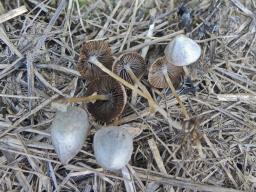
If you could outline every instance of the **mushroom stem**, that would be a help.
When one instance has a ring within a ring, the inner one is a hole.
[[[132,91],[132,95],[131,102],[132,105],[135,105],[137,100],[137,93],[134,91]],[[137,88],[138,88],[138,85],[137,84],[133,85]]]
[[[189,71],[187,67],[187,66],[183,66],[183,69],[185,73],[185,76],[191,76],[189,75]]]
[[[139,87],[144,93],[145,94],[146,94],[145,90],[142,90],[144,89],[140,86],[139,82],[140,83],[139,79],[137,78],[133,72],[130,67],[127,67],[126,69],[128,73],[134,82],[134,86],[137,88]],[[137,97],[137,93],[134,91],[132,91],[132,98],[131,102],[133,105],[136,104]]]
[[[184,115],[186,119],[189,119],[189,116],[187,111],[181,100],[178,95],[175,89],[173,84],[168,75],[167,72],[164,72],[164,76],[167,82],[167,83],[171,89],[173,95],[174,95],[178,102],[181,108],[181,110]]]
[[[126,69],[128,73],[131,77],[135,84],[137,84],[140,89],[141,89],[143,93],[149,97],[151,97],[151,96],[147,89],[146,88],[135,75],[131,69],[132,68],[128,67]]]
[[[184,78],[185,80],[189,80],[191,85],[193,86],[191,87],[194,87],[193,83],[193,79],[191,75],[190,74],[189,70],[187,66],[184,66],[182,67],[184,72],[185,72]]]
[[[148,101],[150,105],[149,104],[150,110],[150,111],[154,111],[153,105],[152,103],[150,104],[149,100],[152,101],[153,101],[153,99],[150,94],[146,88],[135,75],[131,69],[132,68],[128,67],[126,69],[128,73],[134,82],[135,84],[136,85],[140,88],[145,95],[149,98]]]
[[[65,103],[71,103],[84,102],[88,103],[90,102],[94,103],[94,102],[99,100],[104,101],[109,99],[107,95],[100,95],[95,94],[88,96],[84,96],[75,98],[71,98],[63,99],[62,101]]]
[[[167,112],[160,107],[153,99],[151,96],[144,93],[137,88],[133,85],[129,83],[117,75],[107,68],[101,63],[98,61],[96,57],[90,57],[89,62],[95,65],[101,69],[101,70],[109,75],[113,78],[132,90],[135,91],[141,96],[148,100],[149,105],[151,110],[158,111],[168,122],[170,126],[176,128],[176,129],[180,129],[181,125],[176,121],[169,117],[168,116]]]

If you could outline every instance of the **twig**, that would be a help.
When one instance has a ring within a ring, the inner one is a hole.
[[[217,97],[218,100],[221,101],[241,101],[247,103],[256,102],[256,95],[248,94],[218,94]]]
[[[183,34],[185,32],[182,30],[175,32],[162,37],[157,38],[150,41],[146,42],[143,43],[127,49],[121,53],[128,52],[136,51],[146,46],[152,45],[155,44],[162,42],[167,41],[171,38],[179,34]]]
[[[7,12],[7,13],[0,15],[0,24],[13,18],[23,14],[28,11],[25,6],[20,6],[22,7],[19,7],[10,11]]]
[[[138,8],[138,0],[135,0],[134,7],[134,8],[132,12],[133,13],[131,19],[131,23],[130,21],[129,27],[126,33],[126,35],[121,46],[119,50],[121,52],[123,49],[125,45],[127,40],[129,40],[128,38],[132,33],[133,26],[135,21],[136,15]]]
[[[86,31],[82,18],[79,4],[78,0],[75,0],[76,5],[79,18],[80,23],[82,28],[85,33]]]
[[[27,63],[26,61],[27,74],[28,90],[28,96],[31,97],[33,96],[34,90],[34,70],[33,59],[33,55],[31,53],[27,53]],[[33,104],[32,100],[29,100],[29,110],[30,112]],[[32,120],[31,122],[34,120],[30,119]]]
[[[153,22],[149,27],[149,29],[146,37],[148,38],[146,40],[145,38],[145,43],[149,42],[151,37],[153,36],[154,29],[155,27],[155,23]],[[145,59],[149,49],[149,46],[145,46],[142,50],[141,52],[141,56]]]
[[[48,34],[51,30],[51,29],[59,16],[60,15],[62,10],[64,9],[67,2],[66,0],[61,0],[61,1],[57,9],[56,10],[56,11],[49,22],[49,23],[46,28],[43,35],[42,35],[38,41],[38,42],[35,48],[35,51],[38,51],[43,45],[48,35]]]
[[[0,25],[0,38],[13,52],[20,58],[24,57],[23,56],[20,52],[11,42],[5,32],[1,24]],[[0,12],[1,14],[4,10],[1,9],[2,7],[1,1],[0,3]]]
[[[154,158],[159,169],[162,173],[167,174],[167,172],[165,168],[164,164],[159,151],[155,142],[154,139],[149,139],[148,142],[150,148]]]
[[[26,99],[30,100],[35,99],[40,99],[40,97],[35,96],[27,97],[29,96],[17,95],[12,95],[4,94],[0,94],[0,97],[2,97],[14,98],[19,99]]]
[[[73,75],[79,77],[81,76],[79,72],[75,70],[68,68],[58,65],[54,64],[39,64],[35,66],[38,68],[51,69],[62,72],[64,73]]]
[[[96,37],[96,39],[99,39],[103,37],[105,33],[107,28],[108,28],[109,22],[110,24],[111,19],[109,19],[112,18],[113,18],[116,13],[122,2],[123,1],[118,1],[116,6],[110,15],[110,16],[111,17],[106,19],[108,20],[106,21],[103,27],[100,31]]]
[[[121,171],[123,176],[123,177],[126,190],[126,192],[134,192],[136,191],[134,182],[131,176],[131,173],[129,172],[129,168],[128,170],[125,166],[124,169],[123,167]]]

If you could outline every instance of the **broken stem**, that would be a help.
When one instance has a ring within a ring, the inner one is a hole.
[[[62,101],[65,103],[73,103],[82,102],[91,103],[89,102],[93,103],[99,100],[104,101],[109,99],[107,95],[99,95],[95,94],[97,95],[84,96],[75,98],[71,98],[63,99]]]

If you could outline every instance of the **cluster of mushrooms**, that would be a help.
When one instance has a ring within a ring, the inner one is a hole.
[[[143,57],[139,54],[135,52],[124,53],[116,59],[112,54],[111,49],[106,41],[88,41],[83,44],[81,48],[79,61],[77,67],[82,77],[89,82],[84,99],[87,103],[87,109],[95,121],[103,123],[108,125],[121,115],[125,107],[127,100],[127,95],[125,87],[132,89],[132,94],[136,99],[136,93],[148,99],[151,109],[156,109],[156,105],[146,87],[142,84],[140,80],[147,70],[147,66]],[[198,60],[201,54],[201,48],[196,42],[184,35],[178,35],[168,44],[165,50],[165,56],[157,59],[154,63],[150,65],[148,72],[148,81],[154,88],[171,88],[173,95],[178,99],[175,89],[179,87],[187,71],[185,66],[193,63]],[[81,149],[85,141],[91,126],[90,125],[87,111],[79,107],[72,106],[68,106],[65,111],[57,111],[56,115],[51,126],[51,132],[52,142],[56,152],[62,164],[67,164]],[[129,161],[131,157],[133,149],[133,139],[134,135],[130,133],[127,127],[117,126],[104,126],[95,133],[93,141],[93,149],[96,160],[99,165],[108,170],[118,170],[123,168]],[[189,117],[182,102],[178,100],[185,117]],[[76,98],[71,99],[70,101],[77,101]]]

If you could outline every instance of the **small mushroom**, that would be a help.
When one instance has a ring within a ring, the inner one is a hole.
[[[90,128],[88,117],[86,111],[78,107],[75,107],[69,106],[65,112],[57,111],[56,115],[52,123],[51,128],[51,137],[54,148],[62,164],[67,164],[81,149],[83,145]]]
[[[175,88],[176,88],[181,84],[184,74],[183,68],[178,66],[173,65],[167,61],[166,57],[162,57],[158,59],[150,66],[148,77],[148,80],[151,85],[157,88],[165,88],[170,87],[174,96],[175,96],[177,100],[181,107],[182,111],[186,118],[190,117],[189,116],[187,112],[185,107],[177,94]]]
[[[133,52],[131,53],[126,53],[120,56],[114,63],[112,67],[112,71],[130,83],[134,83],[135,79],[133,79],[133,74],[135,75],[137,79],[140,79],[143,75],[144,74],[146,69],[146,65],[144,60],[143,57],[138,54],[138,53]]]
[[[92,79],[101,78],[99,77],[105,74],[101,70],[96,66],[89,61],[93,57],[97,59],[100,62],[106,67],[111,70],[114,59],[112,55],[111,49],[108,44],[104,41],[90,41],[83,43],[83,44],[80,50],[80,55],[77,66],[78,70],[83,78],[85,78],[89,80],[94,80]]]
[[[97,100],[96,102],[92,103],[88,103],[87,108],[91,115],[98,121],[108,123],[110,122],[121,115],[122,111],[123,111],[127,101],[127,97],[126,92],[123,86],[118,82],[114,79],[108,76],[105,76],[100,79],[97,79],[89,83],[86,93],[86,95],[90,95],[96,92],[101,95],[105,95],[109,99],[105,100]]]
[[[133,149],[133,138],[131,134],[125,129],[117,127],[105,127],[97,131],[94,137],[93,144],[94,153],[96,158],[97,163],[107,170],[115,171],[116,170],[122,169],[128,163],[131,158],[132,153]]]
[[[197,61],[199,58],[201,54],[201,47],[193,40],[189,38],[184,35],[178,35],[168,44],[165,50],[165,55],[168,61],[174,65],[179,66],[184,66],[189,65]]]
[[[173,65],[167,61],[166,57],[160,57],[151,65],[149,69],[148,80],[150,84],[154,87],[159,88],[168,88],[169,86],[168,82],[166,79],[165,75],[166,73],[171,81],[172,81],[174,88],[178,88],[181,83],[183,79],[184,73],[183,68],[178,66]]]
[[[116,74],[123,78],[125,80],[130,83],[134,83],[137,88],[137,86],[139,87],[143,90],[145,94],[149,94],[144,86],[140,82],[141,77],[142,77],[146,70],[146,65],[145,61],[143,57],[137,53],[133,52],[129,53],[126,53],[120,56],[114,63],[112,67],[112,71]],[[131,102],[134,106],[135,105],[137,98],[137,94],[134,90],[132,93],[132,98]]]

